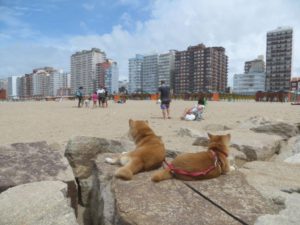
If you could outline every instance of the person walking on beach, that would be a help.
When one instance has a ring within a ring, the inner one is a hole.
[[[97,91],[98,98],[99,108],[100,106],[104,107],[105,97],[105,90],[102,85]]]
[[[163,79],[161,82],[161,85],[158,90],[161,102],[161,108],[164,120],[165,119],[170,119],[170,104],[171,100],[170,95],[170,87],[165,85],[165,81]]]
[[[80,108],[82,103],[83,103],[83,92],[82,91],[83,87],[79,87],[77,91],[76,92],[76,96],[78,99],[78,108]]]

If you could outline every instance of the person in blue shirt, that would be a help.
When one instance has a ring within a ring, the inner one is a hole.
[[[76,92],[76,96],[78,99],[78,108],[80,108],[83,102],[83,91],[82,93],[83,87],[79,87],[77,91]]]

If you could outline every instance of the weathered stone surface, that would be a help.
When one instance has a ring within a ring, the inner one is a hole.
[[[286,141],[282,141],[281,144],[280,153],[271,159],[274,161],[281,161],[292,162],[294,161],[293,158],[297,159],[297,154],[300,154],[300,137],[299,135],[289,139]]]
[[[282,122],[275,122],[277,123],[263,125],[249,129],[259,133],[264,133],[274,135],[278,135],[284,138],[289,138],[295,136],[299,133],[299,130],[297,126],[295,125],[290,124]]]
[[[106,221],[105,224],[134,224],[149,225],[166,224],[170,225],[205,224],[207,225],[212,224],[216,225],[221,224],[239,224],[238,222],[193,192],[180,181],[172,180],[159,183],[153,183],[150,179],[153,172],[141,173],[135,175],[133,180],[129,181],[125,181],[113,178],[113,174],[117,167],[104,163],[105,157],[114,157],[114,154],[104,154],[98,156],[96,162],[99,173],[100,187],[100,197],[104,199],[103,204],[103,212],[98,213],[103,215],[102,221]],[[212,216],[213,215],[218,215],[218,217]]]
[[[274,135],[269,135],[260,133],[260,134],[247,130],[232,130],[224,132],[216,132],[219,133],[231,133],[231,139],[230,146],[243,153],[246,155],[248,161],[259,160],[265,160],[271,158],[274,154],[279,152],[280,148],[280,142],[282,139],[281,137]],[[193,145],[202,146],[208,146],[209,141],[207,135],[202,134],[202,136],[198,136],[193,143]],[[235,156],[241,157],[240,159],[244,160],[242,155],[237,155]]]
[[[258,219],[257,224],[276,224],[294,225],[299,224],[300,218],[299,208],[300,208],[299,200],[300,184],[300,165],[294,165],[282,162],[266,162],[256,161],[254,162],[250,162],[245,164],[240,170],[246,177],[247,181],[261,193],[265,197],[271,200],[280,207],[285,209],[278,214],[280,215],[268,216],[264,216]],[[275,222],[276,218],[279,220]]]
[[[153,172],[140,173],[134,176],[134,179],[130,181],[125,181],[113,178],[113,174],[117,167],[104,163],[105,157],[115,157],[115,154],[102,154],[97,157],[95,162],[97,166],[99,182],[99,191],[98,195],[103,201],[103,206],[98,208],[104,210],[90,216],[99,219],[104,224],[141,224],[145,225],[168,224],[215,224],[241,224],[233,218],[204,198],[193,191],[181,181],[173,179],[164,181],[159,183],[153,183],[150,179]],[[236,172],[216,179],[196,182],[187,182],[210,198],[214,198],[213,200],[232,213],[248,222],[252,224],[259,215],[276,212],[260,194],[247,183],[240,173]]]
[[[207,134],[203,132],[201,132],[197,130],[189,128],[181,128],[176,132],[178,136],[183,137],[194,137],[192,138],[202,137],[204,135],[208,136],[207,135]]]
[[[280,142],[282,138],[276,135],[269,135],[261,133],[255,133],[251,131],[247,131],[235,130],[231,132],[231,146],[242,152],[247,156],[247,160],[249,161],[258,160],[266,160],[270,159],[273,155],[278,153],[280,150]]]
[[[268,125],[272,123],[273,121],[266,117],[260,116],[252,116],[254,117],[250,117],[250,118],[243,121],[237,121],[239,124],[237,128],[244,129],[249,129],[265,125]]]
[[[70,202],[67,198],[67,186],[65,183],[58,181],[43,181],[41,182],[37,182],[16,186],[5,191],[0,194],[0,224],[3,225],[55,225],[57,224],[62,225],[75,225],[77,224],[74,212],[69,203]]]
[[[134,142],[120,141],[107,139],[103,138],[91,137],[80,136],[76,136],[69,140],[66,148],[65,155],[69,161],[69,162],[73,169],[74,173],[76,177],[84,178],[88,178],[91,174],[92,170],[92,162],[96,157],[99,153],[112,152],[121,152],[131,150],[135,148]]]
[[[284,162],[294,164],[300,164],[300,153],[299,153],[297,154],[296,154],[284,160]]]
[[[57,180],[62,181],[68,184],[68,195],[71,196],[72,201],[72,205],[76,210],[77,200],[77,189],[76,184],[72,170],[62,152],[59,145],[55,144],[49,145],[45,142],[36,142],[32,143],[18,143],[7,146],[0,146],[0,192],[12,187],[22,184],[39,181],[52,180]]]
[[[230,128],[224,125],[220,124],[209,124],[205,126],[204,129],[204,130],[213,132],[218,131],[223,131],[230,130]]]
[[[251,162],[248,162],[239,170],[246,175],[246,178],[250,185],[254,186],[262,195],[270,199],[275,199],[279,197],[285,197],[290,194],[286,193],[290,190],[300,190],[300,165],[295,165],[287,163],[281,162],[270,162],[255,161]]]
[[[69,140],[69,141],[66,147],[65,154],[71,166],[80,186],[79,203],[84,206],[89,206],[89,200],[91,197],[91,188],[94,181],[92,176],[94,164],[93,161],[97,156],[98,154],[108,152],[122,152],[131,150],[135,148],[134,142],[126,141],[112,140],[103,138],[91,137],[78,136]]]
[[[274,214],[278,212],[278,207],[274,204],[265,198],[254,188],[248,184],[242,173],[238,171],[234,171],[227,175],[221,176],[216,179],[211,179],[204,182],[189,182],[187,183],[196,189],[204,195],[223,208],[243,221],[248,224],[253,224],[259,216],[266,214]]]
[[[285,202],[286,208],[283,210],[277,215],[266,215],[259,217],[255,224],[256,225],[298,225],[300,220],[300,212],[299,214],[300,208],[300,194],[296,193],[293,193],[288,196],[287,197]]]

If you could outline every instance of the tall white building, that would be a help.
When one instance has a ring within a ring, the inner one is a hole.
[[[158,72],[158,86],[160,85],[160,81],[163,80],[164,80],[166,85],[169,86],[173,83],[172,80],[175,67],[175,56],[176,50],[170,50],[168,53],[162,54],[159,55]]]
[[[142,82],[141,78],[142,74],[141,75],[142,69],[142,64],[144,56],[139,54],[136,54],[135,58],[130,58],[129,61],[129,82],[128,89],[129,93],[134,93],[143,91],[142,90]]]
[[[18,91],[19,89],[19,84],[18,79],[19,81],[20,76],[10,76],[12,77],[8,77],[7,90],[8,88],[8,95],[6,95],[10,98],[17,98],[19,95]]]
[[[265,85],[266,75],[264,71],[265,71],[265,64],[263,58],[263,56],[258,56],[258,58],[250,61],[245,62],[245,73],[243,74],[236,74],[234,75],[233,84],[233,88],[232,92],[238,94],[249,95],[253,95],[258,91],[265,91]]]
[[[63,90],[70,88],[70,75],[69,73],[65,73],[61,70],[62,71],[57,71],[54,73],[50,75],[50,82],[49,95],[52,96],[59,96],[63,95]]]
[[[71,56],[71,85],[72,93],[76,93],[75,92],[79,87],[83,87],[83,93],[86,94],[90,94],[95,90],[97,81],[96,78],[96,64],[104,62],[106,58],[106,54],[104,52],[97,48],[93,48],[90,50],[84,50],[80,52],[77,52]]]
[[[143,62],[142,65],[142,91],[145,93],[157,93],[158,89],[158,61],[159,57],[158,54],[150,54],[152,55],[148,55],[144,56]]]
[[[50,81],[50,75],[46,70],[40,69],[42,70],[38,70],[33,73],[32,78],[33,96],[37,97],[40,96],[49,96],[49,90],[51,86]]]
[[[103,67],[104,73],[104,86],[106,87],[109,94],[118,93],[118,87],[119,71],[118,67],[117,62],[116,62],[112,60],[109,60],[107,61],[108,65]],[[103,63],[101,64],[106,64],[104,63]]]

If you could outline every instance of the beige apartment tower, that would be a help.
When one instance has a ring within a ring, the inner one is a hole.
[[[71,92],[74,93],[79,87],[83,87],[83,93],[86,94],[91,94],[97,88],[96,65],[105,61],[106,57],[106,55],[104,52],[97,48],[93,48],[90,50],[84,50],[80,52],[77,52],[71,56]]]

